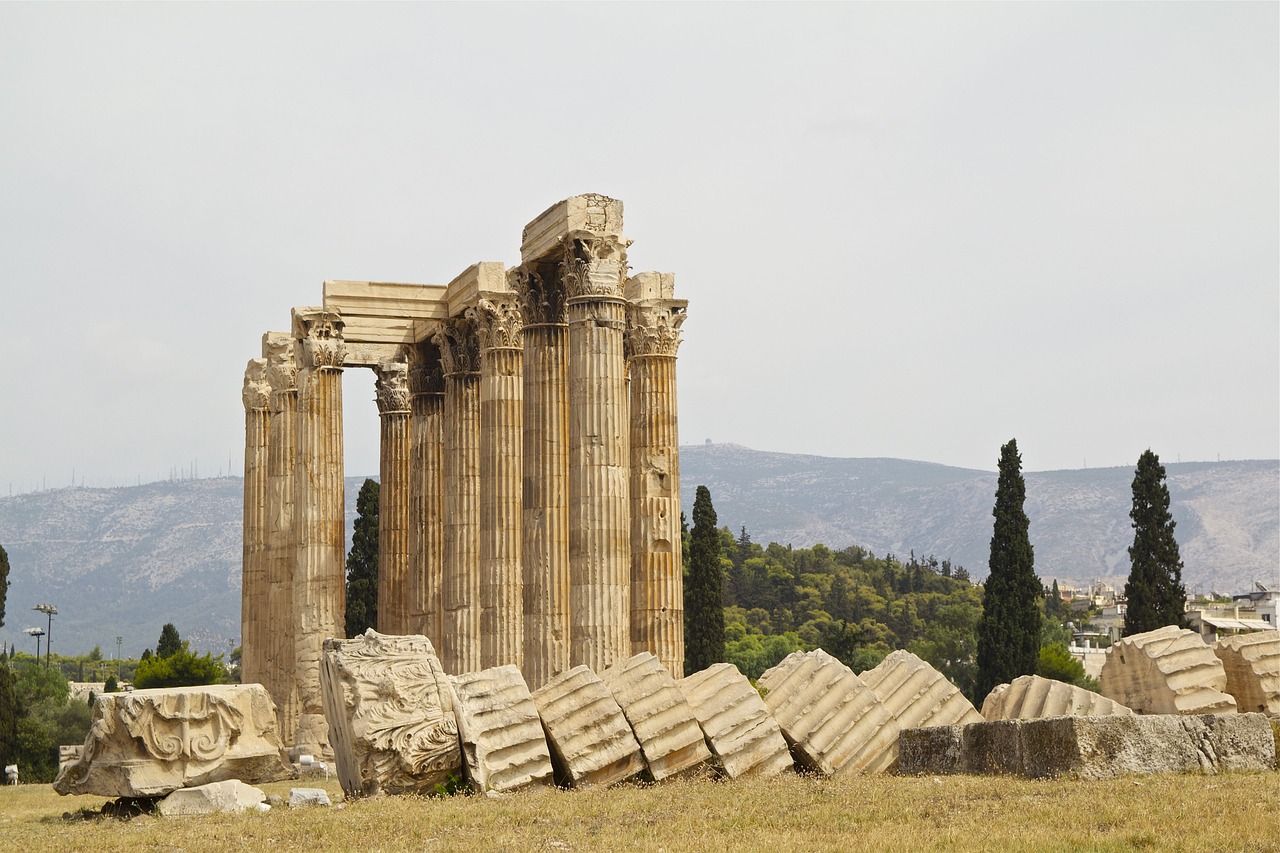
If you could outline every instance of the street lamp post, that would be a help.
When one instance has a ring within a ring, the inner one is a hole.
[[[118,635],[116,637],[117,648],[116,665],[116,674],[118,680],[120,676],[120,656],[121,652],[122,636]]]
[[[40,651],[41,637],[43,637],[45,633],[44,629],[37,627],[32,627],[24,629],[24,633],[35,637],[37,642],[37,648],[36,661],[38,662],[40,655]]]
[[[49,638],[46,644],[46,669],[50,668],[51,650],[51,624],[53,615],[56,615],[58,611],[56,606],[49,604],[38,604],[31,609],[39,612],[44,613],[48,616],[48,627],[47,634]]]

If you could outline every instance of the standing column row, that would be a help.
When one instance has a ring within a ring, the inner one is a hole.
[[[376,368],[376,400],[380,415],[380,472],[378,546],[377,629],[384,634],[404,634],[409,632],[410,599],[408,592],[410,507],[410,400],[407,362],[383,361]]]
[[[264,683],[266,664],[265,641],[268,624],[265,603],[268,598],[267,566],[268,524],[267,514],[269,413],[270,387],[266,378],[266,359],[249,360],[245,373],[242,394],[245,411],[245,430],[241,639],[242,656],[241,665],[242,681],[246,683]]]
[[[298,542],[294,503],[294,488],[297,442],[297,400],[295,347],[291,334],[271,332],[264,335],[262,350],[267,362],[266,377],[270,388],[268,452],[267,457],[268,519],[266,624],[270,626],[264,640],[266,663],[262,681],[276,705],[281,742],[293,745],[296,730],[297,690],[295,675],[295,644],[296,630],[293,591]]]
[[[411,427],[409,564],[406,591],[409,624],[407,633],[425,635],[437,650],[442,649],[443,616],[440,596],[444,555],[444,507],[443,492],[444,438],[444,383],[438,347],[428,342],[414,346],[409,353],[409,382],[412,408]]]

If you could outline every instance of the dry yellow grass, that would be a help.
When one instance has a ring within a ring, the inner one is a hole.
[[[336,784],[325,784],[337,806],[217,817],[66,821],[62,813],[103,805],[104,797],[59,797],[47,786],[0,787],[0,850],[137,851],[277,850],[396,851],[474,850],[479,851],[742,851],[1094,850],[1249,851],[1280,851],[1280,773],[1212,776],[1153,776],[1097,782],[978,777],[855,777],[828,779],[796,776],[726,783],[699,779],[647,787],[633,786],[577,792],[542,789],[496,799],[391,797],[342,803]],[[289,787],[320,783],[296,782],[262,786],[287,798]]]

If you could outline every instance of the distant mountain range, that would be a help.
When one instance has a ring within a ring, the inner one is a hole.
[[[197,649],[224,652],[239,642],[242,482],[238,477],[160,482],[112,489],[67,488],[0,498],[0,538],[12,565],[3,639],[33,653],[36,645],[21,629],[48,623],[30,608],[45,601],[60,608],[52,627],[54,650],[74,655],[100,644],[104,657],[114,657],[118,635],[126,657],[155,645],[163,623],[172,622]],[[715,444],[681,448],[682,501],[689,514],[697,484],[709,487],[720,523],[737,533],[744,526],[755,542],[840,548],[857,543],[879,554],[934,556],[965,566],[976,580],[985,577],[996,473],[895,459],[845,459],[756,451],[735,445]],[[1280,586],[1280,460],[1166,464],[1188,591],[1244,592],[1257,582]],[[1128,572],[1130,467],[1026,473],[1027,507],[1037,570],[1042,578],[1083,585],[1097,578],[1119,586]],[[347,478],[346,499],[349,543],[356,496],[363,477]]]

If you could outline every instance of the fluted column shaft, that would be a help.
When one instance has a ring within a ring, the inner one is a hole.
[[[380,633],[397,635],[409,633],[409,604],[408,588],[410,505],[410,405],[406,362],[382,362],[377,368],[376,397],[380,415],[380,464],[377,616],[377,629]]]
[[[443,489],[444,441],[444,392],[438,351],[431,344],[423,344],[416,350],[410,368],[411,407],[410,518],[410,554],[407,586],[409,633],[425,635],[437,650],[442,649],[441,575],[444,556],[444,512]]]
[[[298,438],[295,498],[299,537],[298,559],[294,587],[294,605],[299,623],[295,646],[295,672],[299,705],[297,747],[324,754],[329,751],[319,679],[322,643],[325,638],[345,635],[345,550],[342,406],[342,321],[335,312],[312,309],[295,309],[294,335],[301,349],[298,380]]]
[[[288,333],[269,333],[264,337],[263,350],[267,360],[267,378],[271,389],[268,413],[267,488],[267,629],[265,639],[265,667],[263,682],[276,706],[279,735],[283,744],[293,745],[297,718],[297,692],[295,678],[295,643],[297,623],[293,599],[293,585],[297,555],[297,531],[294,502],[294,482],[296,459],[297,406],[296,369],[293,340]]]
[[[267,548],[268,537],[267,492],[270,387],[266,379],[266,359],[249,360],[245,375],[242,395],[245,408],[245,432],[242,571],[241,658],[242,683],[263,683],[266,666],[266,635],[268,623]]]
[[[453,320],[436,339],[441,351],[445,377],[444,474],[445,521],[444,526],[444,563],[441,581],[441,596],[443,613],[441,659],[444,671],[454,674],[478,671],[481,667],[479,619],[480,481],[480,394],[478,345],[471,324],[464,320]]]

